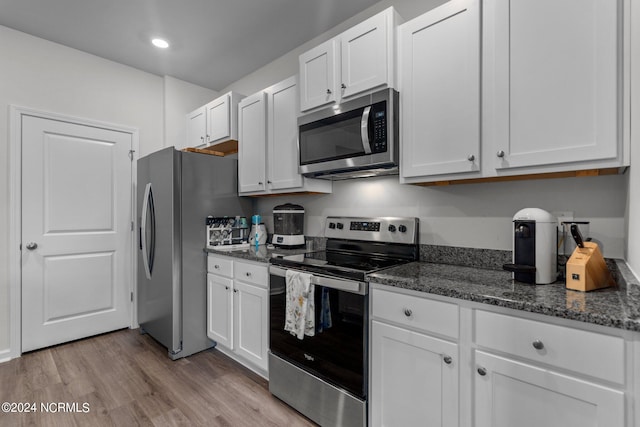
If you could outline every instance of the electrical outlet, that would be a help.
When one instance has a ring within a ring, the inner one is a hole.
[[[560,229],[562,226],[562,222],[569,222],[574,220],[574,212],[572,211],[560,211],[556,212],[552,212],[552,216],[553,214],[557,219],[557,224]]]

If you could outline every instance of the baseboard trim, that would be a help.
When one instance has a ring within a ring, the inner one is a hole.
[[[11,354],[11,349],[0,350],[0,363],[3,363],[8,361],[12,359]]]

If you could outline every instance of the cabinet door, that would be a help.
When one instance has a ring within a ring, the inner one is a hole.
[[[402,96],[402,159],[401,172],[403,177],[411,177],[473,172],[478,172],[480,163],[480,15],[479,0],[453,0],[405,24],[400,27]]]
[[[195,147],[204,145],[206,142],[206,111],[205,107],[201,107],[186,115],[186,120],[187,134],[184,146],[179,147],[177,146],[174,148],[179,149],[187,147]]]
[[[300,55],[299,60],[300,82],[300,107],[302,111],[307,110],[337,101],[335,84],[336,80],[336,41],[332,39]]]
[[[263,91],[241,100],[239,108],[238,174],[239,192],[265,191],[266,173],[266,100],[266,95]]]
[[[376,321],[372,321],[371,389],[371,417],[373,426],[458,426],[458,383],[459,367],[458,348],[456,344],[415,332]]]
[[[621,92],[618,83],[621,66],[621,2],[594,0],[548,0],[532,1],[510,0],[487,0],[483,5],[484,19],[484,110],[486,137],[495,147],[492,163],[499,169],[595,160],[614,159],[618,156],[622,136],[619,121],[621,110]]]
[[[476,368],[483,371],[475,373],[475,417],[478,427],[582,427],[587,425],[601,427],[625,427],[624,392],[602,386],[580,379],[482,352],[475,351]]]
[[[268,342],[267,315],[268,293],[267,289],[258,287],[241,282],[235,281],[234,298],[234,304],[235,322],[234,326],[235,344],[235,350],[237,354],[252,362],[260,368],[266,371],[268,366],[267,359]]]
[[[232,349],[233,347],[233,314],[232,310],[233,306],[233,281],[230,279],[207,273],[207,336],[219,345]]]
[[[387,83],[388,79],[387,71],[389,62],[393,60],[390,56],[390,45],[388,41],[388,31],[394,30],[388,27],[390,11],[387,13],[380,13],[355,26],[341,34],[340,38],[341,52],[341,69],[339,85],[342,97],[347,97]]]
[[[269,188],[275,190],[302,187],[302,177],[298,171],[299,154],[298,149],[298,130],[297,123],[298,101],[297,78],[292,77],[272,87],[267,90],[268,96],[268,142],[267,147],[268,163],[268,182]]]
[[[230,123],[230,95],[224,95],[209,103],[205,106],[207,118],[207,138],[208,142],[213,143],[229,139],[231,134]]]

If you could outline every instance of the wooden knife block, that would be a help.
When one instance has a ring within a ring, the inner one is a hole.
[[[576,248],[566,264],[566,288],[581,291],[589,291],[597,289],[615,286],[615,282],[609,270],[597,244],[592,242],[584,242],[584,248],[576,247]]]

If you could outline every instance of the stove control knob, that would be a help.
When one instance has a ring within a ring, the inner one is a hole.
[[[336,225],[339,230],[342,230],[344,226],[343,225],[342,223],[337,223]]]
[[[329,223],[329,227],[330,229],[334,229],[336,228],[336,224],[332,222]]]
[[[404,225],[400,225],[398,228],[399,232],[404,233],[407,231],[407,227]]]
[[[394,232],[396,231],[396,226],[392,224],[388,226],[388,231],[393,233]]]

